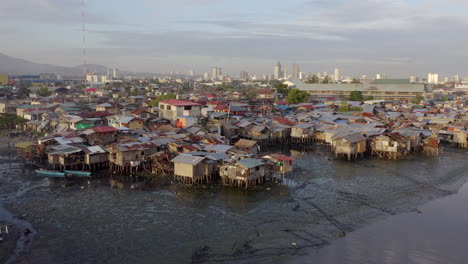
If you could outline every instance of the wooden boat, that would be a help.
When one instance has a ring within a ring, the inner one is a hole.
[[[40,176],[43,176],[53,178],[63,178],[65,177],[65,173],[56,171],[39,170],[35,170],[35,173]]]
[[[68,175],[72,176],[73,177],[91,177],[91,172],[81,171],[64,170],[64,172]]]

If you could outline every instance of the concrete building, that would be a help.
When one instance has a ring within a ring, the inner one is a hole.
[[[410,83],[415,83],[419,82],[419,78],[416,76],[410,76]]]
[[[335,68],[334,75],[334,80],[335,82],[339,82],[340,80],[340,70],[337,68]]]
[[[427,82],[430,84],[438,84],[439,82],[439,75],[435,73],[429,73],[428,76]]]
[[[187,101],[174,99],[167,99],[159,102],[159,117],[167,119],[173,122],[177,121],[178,117],[190,117],[199,118],[201,115],[201,105],[197,103],[191,101]]]
[[[280,79],[282,75],[282,71],[280,62],[278,61],[274,68],[274,79]]]
[[[247,81],[249,79],[249,75],[248,72],[244,71],[241,71],[239,75],[239,79]]]
[[[16,114],[16,105],[5,102],[0,102],[0,113],[5,113]]]
[[[294,79],[298,79],[299,77],[300,69],[298,64],[293,64],[292,67],[292,78]]]
[[[119,69],[115,68],[113,69],[112,70],[112,77],[113,79],[117,79],[121,78],[121,74]]]
[[[109,81],[109,79],[107,75],[101,75],[94,73],[89,73],[86,75],[86,79],[88,83],[105,83]]]
[[[387,74],[383,74],[379,73],[380,74],[376,74],[376,78],[377,80],[382,79],[387,79]]]
[[[343,84],[305,84],[307,83],[293,81],[295,88],[306,91],[313,96],[322,97],[330,97],[343,95],[348,97],[352,91],[361,91],[363,97],[372,96],[376,99],[385,99],[389,100],[406,99],[412,98],[418,95],[423,95],[424,91],[424,84],[412,84],[407,81],[407,83],[379,83]]]

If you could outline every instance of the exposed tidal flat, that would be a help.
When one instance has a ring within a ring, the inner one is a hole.
[[[5,239],[0,256],[0,262],[10,261],[14,263],[280,263],[298,260],[303,263],[314,252],[325,251],[363,229],[409,212],[425,215],[419,208],[429,202],[455,194],[468,179],[468,167],[465,150],[447,148],[440,157],[415,156],[410,159],[395,161],[370,159],[351,162],[333,159],[314,151],[308,153],[292,152],[295,157],[295,172],[281,185],[272,185],[250,190],[242,190],[217,186],[195,186],[173,185],[168,187],[143,190],[131,190],[129,185],[122,189],[110,188],[109,180],[104,178],[74,182],[50,182],[37,176],[18,160],[9,161],[7,157],[1,158],[0,173],[0,188],[1,196],[0,225],[8,224],[13,232]],[[21,232],[28,227],[33,233],[25,235]],[[379,236],[379,232],[374,230],[373,235]]]

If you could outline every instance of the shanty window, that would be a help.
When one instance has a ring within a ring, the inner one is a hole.
[[[192,110],[192,107],[190,106],[184,106],[184,110]]]
[[[167,110],[171,110],[171,106],[169,104],[167,107]]]
[[[165,106],[164,108],[164,105],[160,105],[160,109],[163,110],[164,110]]]

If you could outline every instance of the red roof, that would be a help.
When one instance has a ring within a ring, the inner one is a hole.
[[[313,105],[302,105],[297,108],[311,109],[312,109],[316,107]]]
[[[175,99],[166,99],[159,102],[161,103],[168,104],[174,106],[200,106],[202,105],[191,101],[187,101]]]
[[[105,126],[103,127],[94,127],[90,129],[94,130],[97,133],[101,133],[114,132],[118,130],[114,127],[110,126]]]
[[[88,88],[84,90],[87,92],[94,92],[98,89],[96,88]]]
[[[262,89],[260,88],[255,90],[255,94],[270,95],[274,94],[273,93],[273,90],[271,89]]]
[[[222,110],[228,108],[228,105],[218,105],[213,109],[216,110]]]
[[[283,101],[278,101],[276,102],[275,103],[275,104],[280,105],[288,105],[288,103]]]
[[[278,123],[289,126],[294,126],[295,124],[294,122],[286,118],[279,117],[276,117],[272,118],[272,120]]]

